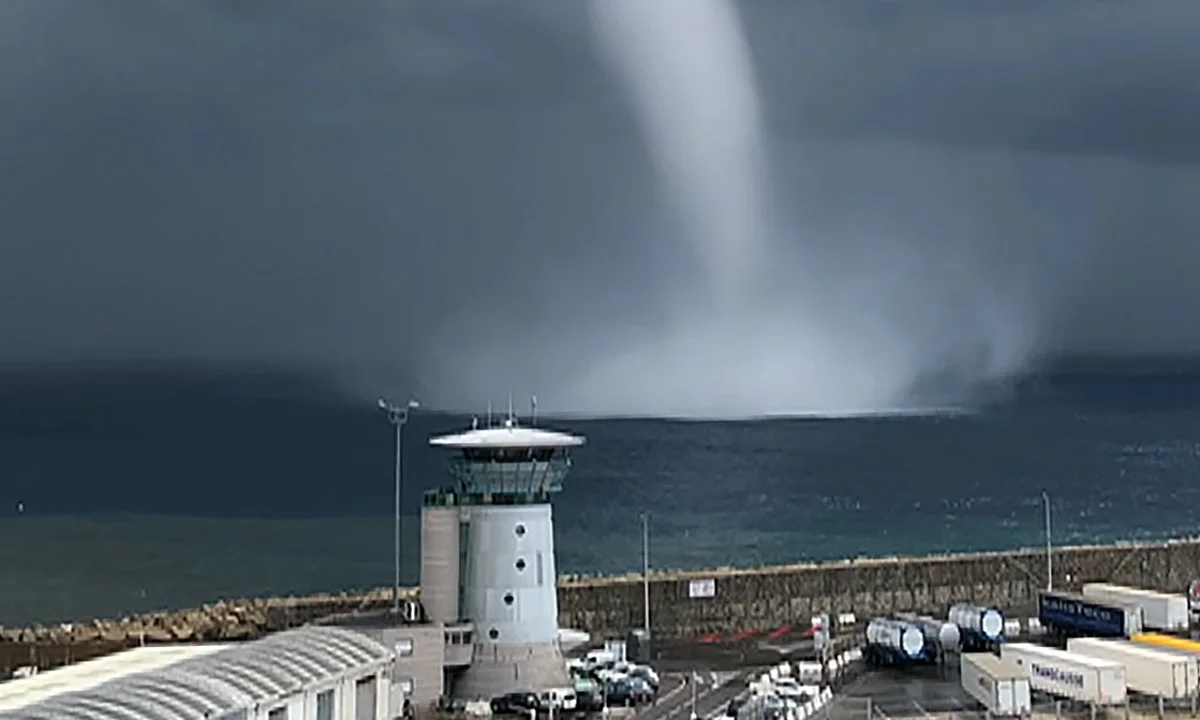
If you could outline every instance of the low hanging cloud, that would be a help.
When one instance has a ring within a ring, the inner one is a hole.
[[[0,360],[13,362],[173,359],[206,362],[253,360],[330,371],[353,393],[411,389],[432,405],[469,408],[536,391],[546,411],[695,415],[854,410],[894,399],[900,386],[967,388],[973,380],[1019,373],[1054,355],[1194,353],[1200,345],[1200,292],[1196,284],[1200,144],[1191,125],[1200,97],[1185,69],[1197,62],[1200,9],[1187,2],[1016,3],[997,10],[941,2],[820,5],[750,1],[738,4],[761,90],[767,164],[766,272],[752,294],[756,312],[715,332],[689,302],[705,293],[705,267],[663,188],[627,97],[597,57],[584,5],[530,0],[513,7],[454,0],[258,3],[142,3],[9,0],[0,9]]]

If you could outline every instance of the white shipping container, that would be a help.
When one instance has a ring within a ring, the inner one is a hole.
[[[1142,609],[1142,619],[1144,627],[1158,630],[1181,631],[1189,628],[1189,608],[1187,596],[1183,594],[1170,594],[1138,588],[1133,588],[1103,583],[1089,583],[1082,586],[1082,596],[1104,602],[1138,606]]]
[[[1023,673],[1003,662],[991,653],[968,653],[961,656],[961,684],[965,692],[981,704],[990,714],[998,716],[1015,716],[1031,714],[1031,692],[1029,679]]]
[[[1190,697],[1200,689],[1200,665],[1195,658],[1163,652],[1157,649],[1124,641],[1089,638],[1073,638],[1068,641],[1067,651],[1090,657],[1118,662],[1125,666],[1127,688],[1134,691],[1167,699],[1181,699]]]
[[[1095,705],[1113,705],[1125,703],[1127,695],[1125,669],[1123,665],[1109,660],[1102,660],[1060,650],[1026,643],[1006,643],[1001,646],[1001,659],[1024,673],[1029,679],[1032,688],[1046,693]]]

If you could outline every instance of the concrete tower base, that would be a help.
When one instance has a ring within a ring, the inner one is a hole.
[[[571,687],[564,657],[557,642],[542,644],[475,644],[471,664],[454,683],[453,696],[464,699],[489,699],[498,695],[519,690],[538,692],[553,688]]]

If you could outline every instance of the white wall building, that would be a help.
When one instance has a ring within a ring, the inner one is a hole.
[[[359,632],[337,627],[307,627],[278,633],[258,641],[232,645],[147,646],[0,684],[0,720],[344,720],[391,720],[401,714],[403,695],[391,684],[394,651]]]

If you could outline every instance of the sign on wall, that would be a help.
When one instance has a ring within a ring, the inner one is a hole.
[[[715,596],[716,584],[715,579],[711,578],[707,579],[693,580],[689,581],[689,598],[711,598]]]

